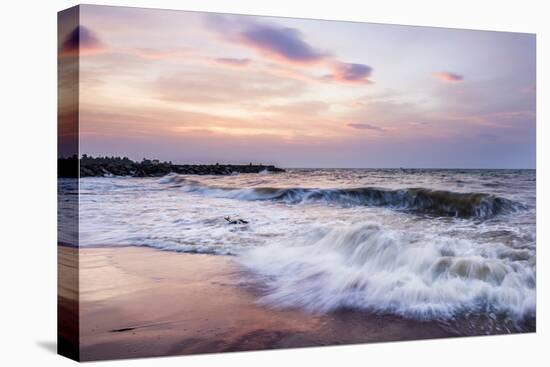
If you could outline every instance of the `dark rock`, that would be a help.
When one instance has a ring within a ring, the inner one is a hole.
[[[161,177],[170,173],[185,174],[210,175],[230,175],[235,172],[238,173],[259,173],[264,171],[273,173],[284,172],[283,169],[270,165],[254,165],[251,163],[247,165],[226,165],[217,163],[214,165],[176,165],[169,162],[161,162],[155,159],[154,160],[144,159],[140,162],[134,162],[126,157],[122,158],[118,157],[93,157],[84,155],[79,159],[75,156],[58,158],[58,177],[92,177],[111,176],[152,177]]]

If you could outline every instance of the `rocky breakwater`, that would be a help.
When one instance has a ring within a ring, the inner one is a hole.
[[[79,159],[80,167],[80,177],[124,176],[139,177],[160,177],[171,173],[182,174],[209,175],[229,175],[235,173],[254,173],[267,172],[271,173],[284,172],[283,169],[270,165],[257,164],[239,165],[222,164],[206,165],[172,164],[172,162],[161,162],[157,160],[144,159],[140,162],[133,161],[126,157],[92,157],[84,155]],[[77,171],[75,168],[78,161],[77,156],[66,158],[58,158],[58,173],[59,177],[75,177]]]

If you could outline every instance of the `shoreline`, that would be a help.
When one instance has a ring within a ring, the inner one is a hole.
[[[80,361],[259,350],[427,339],[461,336],[445,329],[435,322],[422,322],[393,316],[377,315],[362,311],[344,310],[322,315],[311,314],[300,310],[278,310],[257,303],[259,290],[246,280],[246,275],[234,261],[234,257],[170,252],[143,247],[117,247],[77,248],[58,245],[60,268],[67,266],[62,260],[78,255],[80,276],[79,287]],[[59,301],[74,309],[76,301],[60,293]]]

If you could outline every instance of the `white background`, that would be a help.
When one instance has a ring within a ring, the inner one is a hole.
[[[74,363],[55,354],[56,326],[56,18],[56,12],[78,3],[64,0],[28,1],[2,1],[0,25],[1,48],[0,151],[0,217],[0,285],[0,364],[4,366],[23,365],[68,365]],[[314,348],[291,350],[105,362],[101,365],[162,366],[211,366],[216,363],[232,366],[287,365],[333,365],[354,364],[367,366],[388,365],[457,366],[535,366],[547,364],[550,357],[548,271],[550,264],[547,248],[549,236],[549,135],[547,125],[550,99],[548,94],[550,23],[544,1],[468,0],[408,0],[360,1],[340,0],[328,2],[297,0],[195,0],[171,1],[167,0],[117,1],[94,1],[98,4],[122,5],[326,19],[511,31],[537,33],[538,94],[537,131],[538,234],[537,238],[538,268],[538,334],[375,344],[356,346]]]

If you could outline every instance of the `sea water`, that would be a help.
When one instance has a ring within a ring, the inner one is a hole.
[[[309,312],[322,313],[349,308],[424,320],[437,320],[464,334],[510,332],[534,329],[536,302],[536,174],[534,170],[415,170],[393,169],[289,169],[283,174],[238,174],[227,176],[188,176],[169,175],[162,178],[137,178],[115,177],[84,178],[80,181],[79,210],[79,245],[83,247],[96,246],[146,246],[167,251],[232,255],[251,277],[261,282],[265,291],[260,301],[272,308],[299,308]],[[231,224],[235,219],[244,219],[243,223]]]

